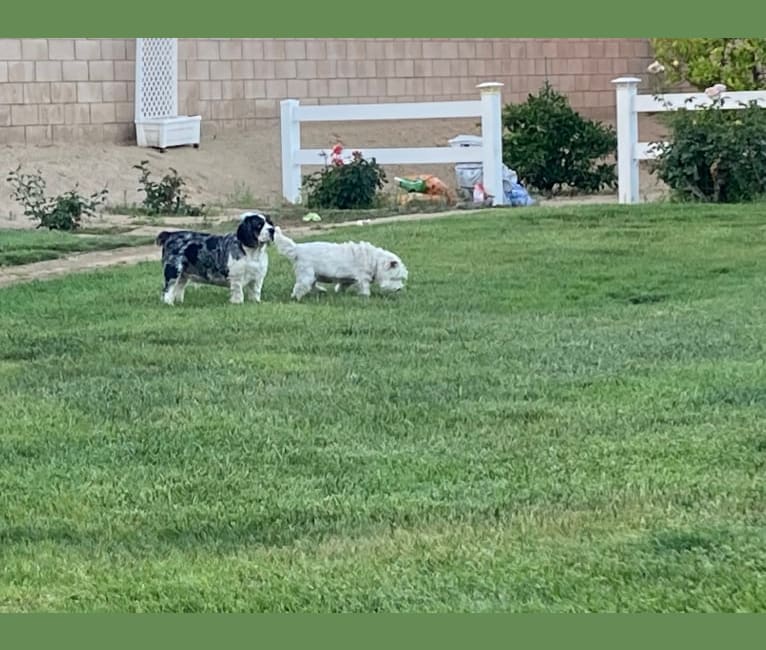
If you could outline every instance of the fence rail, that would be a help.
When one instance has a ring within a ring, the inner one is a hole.
[[[639,203],[639,161],[655,159],[658,155],[649,142],[638,142],[638,114],[661,112],[681,109],[698,110],[712,104],[714,100],[704,93],[673,93],[655,96],[651,95],[637,95],[637,87],[641,80],[634,77],[622,77],[612,80],[616,90],[618,193],[620,203],[629,204]],[[752,102],[762,102],[766,108],[766,91],[725,92],[722,96],[721,108],[727,110],[740,109]]]
[[[330,149],[301,149],[300,125],[304,122],[314,122],[431,119],[481,117],[482,145],[478,147],[367,148],[362,146],[344,147],[348,150],[360,150],[366,158],[375,158],[379,164],[404,164],[409,165],[475,162],[482,163],[484,187],[493,197],[494,206],[506,204],[502,181],[502,156],[501,83],[487,82],[478,85],[480,100],[468,101],[311,106],[301,106],[298,100],[286,99],[281,102],[282,189],[284,198],[291,203],[298,203],[301,199],[302,166],[322,165],[330,158]]]

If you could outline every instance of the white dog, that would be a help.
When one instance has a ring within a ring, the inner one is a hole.
[[[324,291],[317,283],[334,284],[336,292],[354,286],[362,296],[369,297],[371,284],[376,283],[381,290],[393,292],[402,289],[408,277],[408,271],[401,259],[393,253],[366,242],[347,242],[343,243],[315,242],[297,243],[283,234],[280,228],[276,227],[274,233],[274,241],[277,251],[292,261],[295,274],[295,283],[291,296],[298,301],[313,289]]]

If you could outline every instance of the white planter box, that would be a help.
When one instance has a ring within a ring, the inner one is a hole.
[[[200,145],[200,134],[201,116],[176,116],[161,118],[146,118],[135,122],[137,145],[141,147],[155,147],[163,151],[168,147],[192,145],[196,148]]]

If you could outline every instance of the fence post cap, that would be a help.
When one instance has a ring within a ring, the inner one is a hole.
[[[635,84],[639,83],[642,79],[635,77],[618,77],[620,78],[613,79],[610,83],[617,84]]]
[[[482,91],[493,92],[499,91],[504,85],[503,83],[499,82],[484,82],[475,86]]]

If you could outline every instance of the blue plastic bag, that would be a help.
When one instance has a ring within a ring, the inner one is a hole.
[[[523,186],[517,182],[512,182],[510,192],[506,192],[506,199],[512,207],[529,206],[536,204],[534,200]]]

